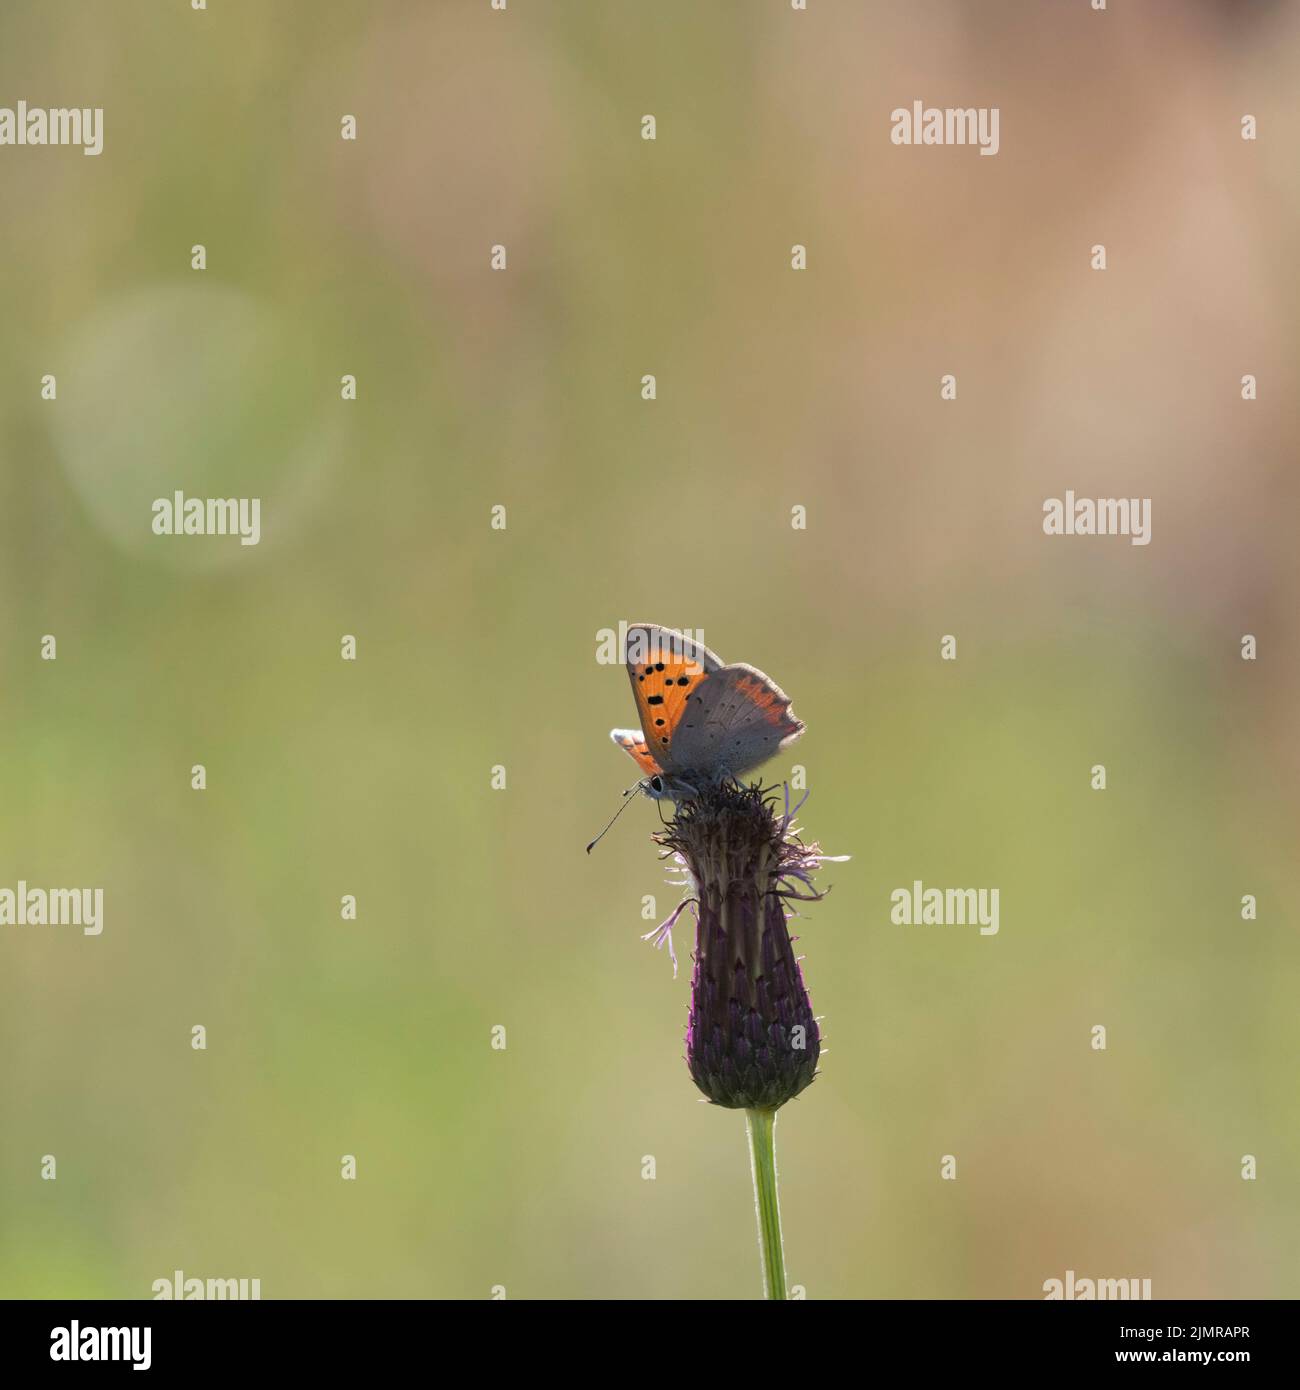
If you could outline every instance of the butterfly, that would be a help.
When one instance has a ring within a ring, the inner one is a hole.
[[[641,725],[640,730],[612,729],[610,737],[631,756],[645,776],[637,785],[649,797],[683,800],[728,777],[737,778],[768,760],[802,735],[805,725],[793,715],[790,699],[768,676],[750,665],[725,663],[704,645],[679,632],[650,624],[633,624],[628,629],[624,655]]]

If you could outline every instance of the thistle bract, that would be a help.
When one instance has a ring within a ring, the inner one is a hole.
[[[792,811],[777,814],[774,793],[728,782],[682,804],[658,841],[679,860],[689,876],[697,923],[689,1021],[686,1037],[687,1063],[694,1082],[709,1100],[723,1107],[774,1110],[802,1092],[815,1077],[820,1049],[819,1031],[788,929],[788,902],[820,898],[810,875],[824,860],[816,845],[805,845],[794,832]]]

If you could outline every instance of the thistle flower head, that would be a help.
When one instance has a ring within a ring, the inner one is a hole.
[[[680,804],[672,821],[656,839],[688,874],[688,901],[694,907],[697,926],[689,1020],[686,1039],[688,1069],[697,1086],[710,1101],[723,1107],[773,1110],[799,1094],[813,1081],[820,1052],[819,1031],[788,929],[788,902],[820,899],[810,876],[827,857],[797,836],[786,792],[785,810],[778,815],[773,791],[727,782]],[[656,934],[661,943],[681,909]]]

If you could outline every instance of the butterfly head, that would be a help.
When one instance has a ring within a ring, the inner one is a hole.
[[[684,778],[661,773],[655,773],[641,781],[639,785],[644,794],[654,800],[669,800],[678,802],[699,796],[699,787]]]
[[[698,788],[687,780],[659,772],[655,772],[634,784],[623,793],[623,801],[618,810],[600,833],[587,846],[588,853],[619,817],[638,791],[655,801],[667,800],[680,802],[699,795]]]

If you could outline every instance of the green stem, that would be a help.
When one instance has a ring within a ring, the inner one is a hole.
[[[776,1119],[775,1109],[747,1109],[746,1114],[757,1215],[760,1252],[763,1266],[765,1297],[771,1300],[785,1301],[787,1297],[779,1206],[774,1136]]]

